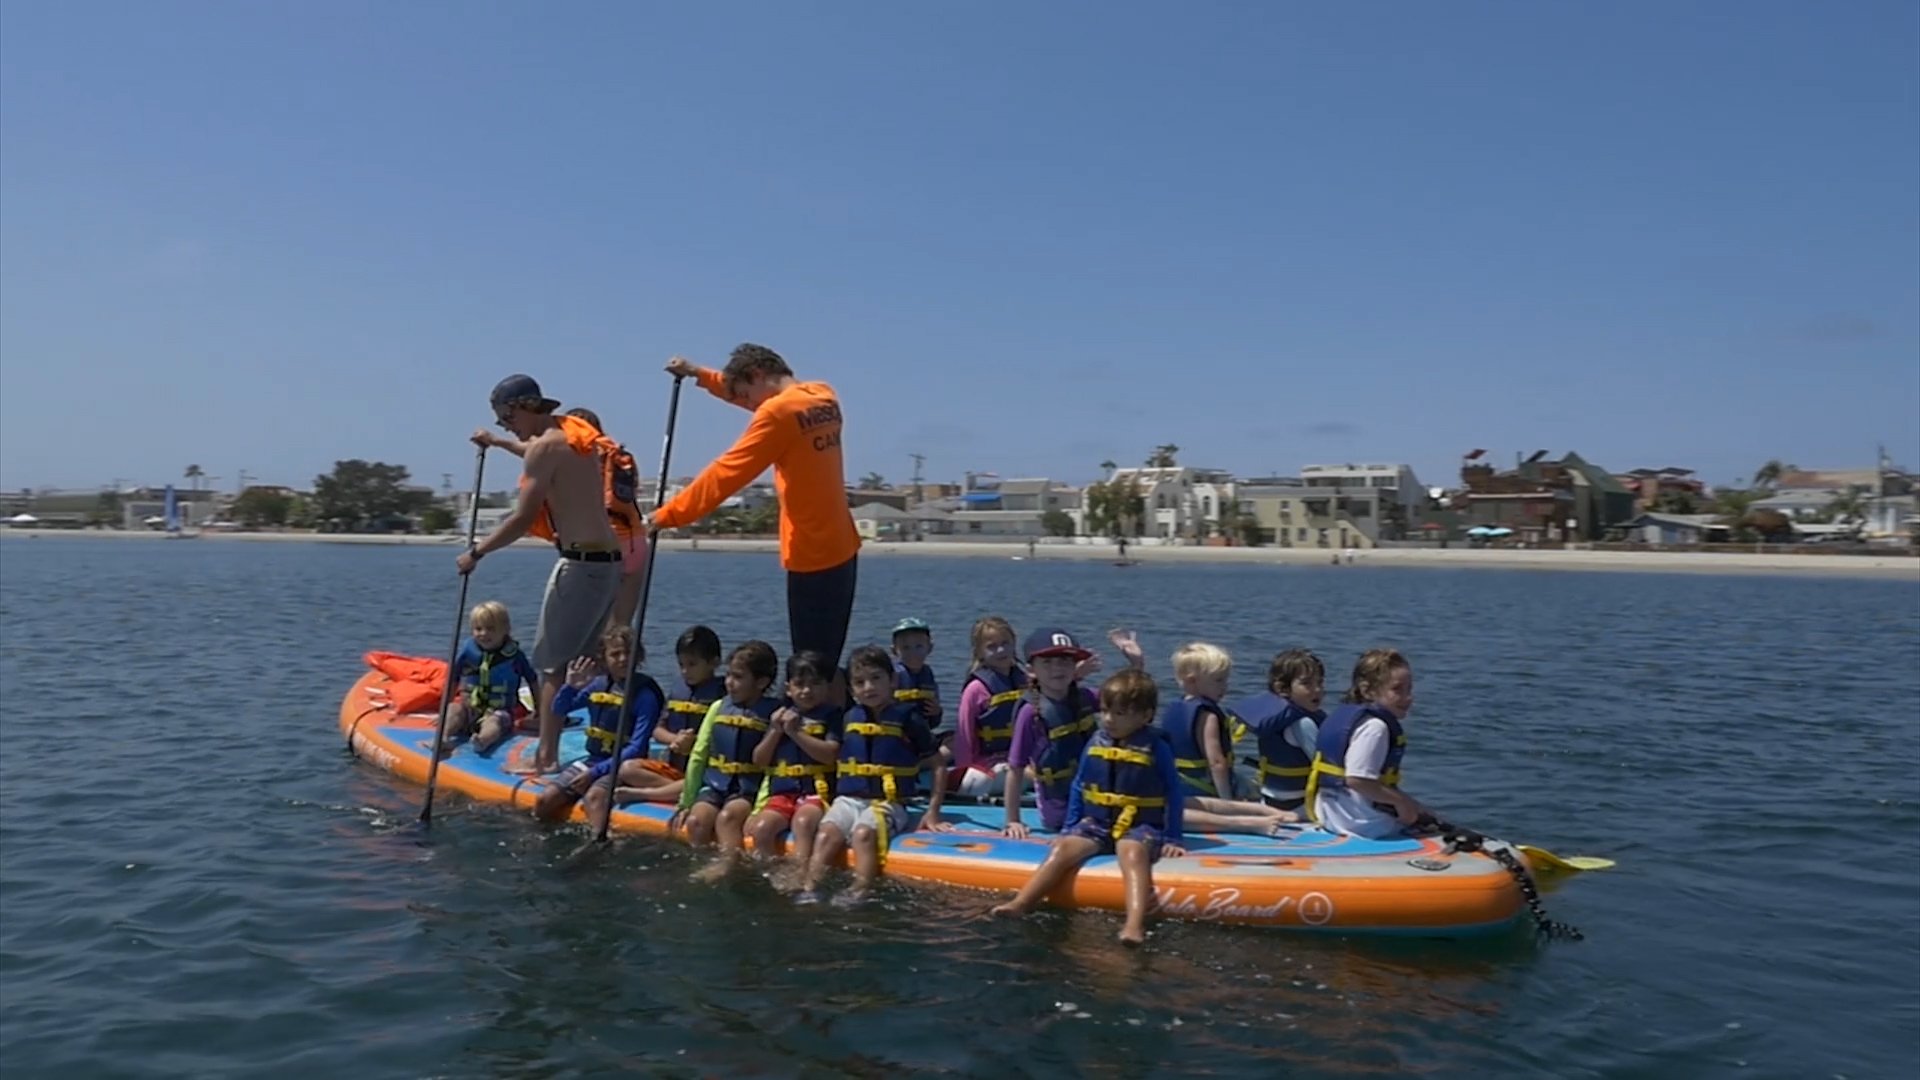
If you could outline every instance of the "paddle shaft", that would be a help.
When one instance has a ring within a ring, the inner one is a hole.
[[[426,784],[426,791],[419,821],[430,826],[438,771],[449,712],[457,679],[456,664],[467,616],[467,603],[471,573],[460,575],[459,599],[457,604],[452,639]],[[487,447],[481,445],[477,450],[467,536],[467,549],[470,553],[476,546],[478,513]]]
[[[630,669],[626,676],[609,770],[605,778],[606,811],[596,828],[594,838],[595,843],[607,841],[613,807],[613,799],[635,710],[632,705],[639,688],[640,674],[638,663],[630,658]],[[658,510],[664,504],[677,418],[678,407],[684,376],[675,375],[670,396],[669,410],[664,435],[654,508]],[[640,591],[630,625],[636,659],[642,649],[641,642],[650,595],[657,550],[657,537],[649,537]]]

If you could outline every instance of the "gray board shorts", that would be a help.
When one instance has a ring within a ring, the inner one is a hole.
[[[620,562],[592,562],[558,558],[547,583],[532,652],[532,663],[537,670],[548,674],[561,672],[577,657],[596,655],[603,626],[615,602],[622,571]]]

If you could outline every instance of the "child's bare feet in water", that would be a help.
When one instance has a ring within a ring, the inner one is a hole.
[[[694,872],[690,877],[693,882],[705,884],[713,884],[724,880],[732,869],[733,859],[725,857],[715,859],[707,865]]]
[[[1145,943],[1145,929],[1128,926],[1122,929],[1118,936],[1118,940],[1124,945],[1136,947]]]
[[[989,911],[990,915],[998,917],[1021,917],[1028,913],[1028,909],[1016,901],[1010,901],[992,907]]]

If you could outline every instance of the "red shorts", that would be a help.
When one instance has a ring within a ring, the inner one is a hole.
[[[643,769],[671,780],[684,780],[684,773],[665,761],[651,758],[632,758],[626,764],[635,765]]]
[[[806,805],[825,806],[824,802],[816,795],[801,795],[790,793],[769,796],[761,811],[778,814],[791,820],[799,808]]]

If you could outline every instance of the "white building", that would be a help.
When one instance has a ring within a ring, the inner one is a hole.
[[[1158,467],[1144,466],[1115,469],[1107,483],[1125,485],[1131,482],[1142,499],[1146,520],[1141,523],[1140,534],[1168,540],[1199,537],[1217,532],[1223,508],[1234,505],[1234,480],[1227,471],[1180,466]]]
[[[1301,481],[1309,487],[1390,489],[1394,494],[1394,499],[1411,512],[1424,504],[1426,493],[1410,466],[1403,464],[1365,463],[1336,465],[1305,465],[1301,471]]]

